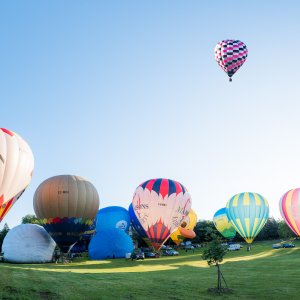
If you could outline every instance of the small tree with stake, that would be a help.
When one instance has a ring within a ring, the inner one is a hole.
[[[212,241],[208,244],[208,248],[203,251],[202,257],[205,261],[206,259],[209,266],[214,265],[217,267],[218,278],[217,285],[217,289],[210,289],[211,291],[215,291],[219,293],[223,292],[227,292],[230,291],[228,288],[227,284],[220,269],[220,267],[219,263],[222,262],[225,255],[227,251],[227,248],[223,246],[221,241],[219,237],[215,235],[212,235]],[[226,286],[226,288],[222,288],[222,280],[223,280]]]

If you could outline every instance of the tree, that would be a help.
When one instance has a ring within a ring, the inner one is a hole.
[[[26,215],[25,215],[22,219],[21,223],[24,224],[35,224],[42,225],[42,224],[41,220],[36,217],[35,215],[28,214]]]
[[[279,222],[272,217],[270,219],[269,217],[266,223],[256,238],[256,240],[260,240],[277,239],[279,238],[278,230],[279,226]]]
[[[9,230],[9,228],[7,224],[8,223],[5,223],[3,228],[4,229],[0,230],[0,248],[2,253],[2,246],[4,239],[7,234]]]
[[[219,263],[222,262],[225,255],[227,251],[227,248],[222,245],[221,240],[218,236],[214,235],[212,235],[212,241],[208,243],[208,248],[203,251],[202,257],[205,261],[206,259],[209,266],[214,265],[217,267],[218,280],[217,281],[217,289],[218,293],[223,291],[222,286],[222,278],[226,285],[227,286],[226,282],[221,272]]]
[[[200,221],[198,221],[194,229],[196,236],[193,240],[193,243],[198,243],[209,242],[213,240],[212,236],[217,236],[221,237],[220,233],[219,233],[215,227],[213,222],[212,221],[202,220]]]
[[[285,239],[295,238],[296,236],[295,234],[284,221],[280,221],[278,227],[278,233],[280,238]]]

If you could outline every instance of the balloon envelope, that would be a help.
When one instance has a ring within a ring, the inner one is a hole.
[[[141,184],[136,190],[132,202],[133,209],[137,218],[145,231],[153,247],[159,250],[170,234],[178,228],[191,209],[191,198],[185,187],[178,182],[168,179],[152,179]]]
[[[286,223],[290,228],[296,235],[300,236],[300,188],[296,188],[289,191],[284,194],[281,198],[279,205],[281,214]]]
[[[248,51],[246,46],[242,41],[236,40],[227,39],[222,41],[217,44],[214,51],[216,60],[219,65],[227,74],[231,78],[243,64],[245,62],[248,55]]]
[[[229,221],[226,208],[222,208],[215,213],[213,219],[214,224],[217,230],[221,233],[223,237],[230,239],[235,237],[236,235],[236,231],[234,228],[234,227],[230,221]]]
[[[56,245],[54,241],[46,231],[43,227],[35,224],[21,224],[11,229],[7,234],[3,242],[2,249],[3,254],[4,252],[4,260],[9,262],[18,263],[43,263],[52,261],[53,253]]]
[[[261,230],[267,221],[269,214],[269,206],[267,201],[264,197],[257,193],[245,192],[247,193],[241,193],[234,196],[229,200],[226,207],[228,216],[230,220],[236,231],[245,239],[247,243],[252,243],[254,239],[258,234]]]
[[[99,198],[96,188],[88,181],[78,176],[66,175],[58,175],[50,178],[41,183],[37,189],[34,196],[34,209],[38,218],[42,219],[43,225],[61,249],[62,251],[67,252],[70,246],[78,240],[81,234],[91,226],[98,210],[99,206]]]
[[[146,233],[138,219],[134,211],[131,203],[128,210],[129,211],[130,219],[131,223],[135,230],[142,239],[148,238]]]
[[[32,152],[28,144],[17,134],[4,128],[0,128],[0,223],[12,206],[22,194],[31,181],[34,165],[34,160]]]
[[[178,245],[182,242],[183,242],[184,238],[194,238],[196,235],[194,231],[193,230],[197,223],[197,216],[194,210],[192,209],[191,209],[187,217],[186,217],[181,225],[182,228],[180,230],[180,227],[175,230],[170,236],[174,243]]]
[[[88,249],[90,258],[93,260],[99,260],[109,258],[125,258],[127,253],[133,252],[134,247],[131,239],[129,235],[124,231],[116,228],[101,230],[94,235],[92,238]]]
[[[125,208],[117,206],[108,206],[110,207],[103,208],[98,211],[96,219],[96,231],[101,230],[116,228],[123,230],[127,232],[129,228],[130,224],[130,220],[129,213]]]

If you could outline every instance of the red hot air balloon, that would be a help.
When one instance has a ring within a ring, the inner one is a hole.
[[[184,219],[189,214],[191,207],[191,197],[184,186],[178,182],[168,179],[151,179],[140,185],[136,190],[132,201],[132,205],[137,218],[145,231],[153,247],[159,250],[166,240],[168,239],[172,232],[178,228]]]

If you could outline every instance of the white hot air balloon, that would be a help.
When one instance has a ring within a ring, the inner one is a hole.
[[[52,261],[53,253],[56,245],[54,241],[43,227],[36,224],[22,224],[15,227],[8,232],[3,242],[2,249],[3,254],[4,252],[4,260],[9,262],[16,263],[43,263]]]
[[[153,247],[159,250],[164,243],[174,231],[178,228],[189,213],[191,208],[191,197],[184,186],[178,182],[168,179],[153,179],[145,182],[136,189],[132,202],[132,207],[137,218],[147,235]]]
[[[34,158],[31,150],[28,144],[17,134],[9,130],[0,127],[0,223],[4,217],[12,206],[18,199],[29,184],[31,180],[34,167]]]

